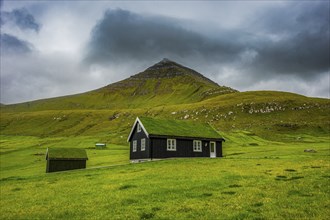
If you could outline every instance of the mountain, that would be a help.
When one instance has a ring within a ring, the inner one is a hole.
[[[225,86],[221,86],[197,72],[168,59],[164,59],[143,71],[126,79],[106,86],[96,90],[80,94],[62,97],[40,100],[18,104],[10,105],[6,106],[3,111],[11,110],[18,111],[54,110],[83,109],[112,109],[153,107],[171,104],[175,104],[192,103],[197,102],[219,95],[238,92],[238,91]]]
[[[171,119],[196,121],[209,123],[223,134],[226,139],[234,142],[238,137],[241,143],[243,139],[260,142],[260,138],[276,141],[310,141],[312,136],[328,136],[330,129],[329,125],[330,103],[329,99],[314,98],[286,92],[264,91],[239,92],[231,88],[219,85],[195,71],[169,60],[165,59],[143,71],[121,81],[90,92],[70,96],[47,99],[12,105],[1,106],[0,134],[5,135],[15,135],[46,137],[91,136],[108,143],[115,143],[124,144],[132,124],[137,116],[161,117]]]

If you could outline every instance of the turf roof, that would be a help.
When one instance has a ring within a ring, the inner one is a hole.
[[[164,136],[187,137],[199,138],[222,139],[222,136],[216,131],[207,123],[201,123],[189,121],[177,120],[158,119],[154,118],[142,117],[138,117],[147,131],[149,135]]]
[[[70,159],[75,160],[79,160],[88,159],[87,154],[85,149],[73,148],[48,148],[46,158],[53,159],[63,159],[68,160]]]

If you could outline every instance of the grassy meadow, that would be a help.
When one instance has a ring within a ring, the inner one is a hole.
[[[196,94],[180,95],[183,90],[192,92],[192,87],[176,91],[175,85],[168,90],[164,85],[152,82],[157,90],[136,95],[134,91],[120,90],[122,83],[84,94],[70,97],[63,97],[0,107],[0,219],[257,219],[327,219],[330,214],[330,145],[329,128],[330,103],[329,99],[312,98],[290,93],[269,91],[247,92],[236,92],[217,96],[215,90],[196,89]],[[224,157],[214,159],[206,158],[172,159],[134,164],[129,163],[129,149],[126,140],[132,125],[137,116],[145,116],[210,123],[226,139],[223,150]],[[69,148],[73,147],[86,149],[88,156],[87,169],[45,174],[46,166],[45,155],[47,147]],[[107,149],[97,151],[93,146],[98,142],[107,142]],[[317,153],[305,153],[304,149],[315,149]],[[186,97],[195,97],[192,100],[181,101]],[[116,102],[110,102],[115,95]],[[120,93],[113,93],[116,88]],[[206,90],[208,99],[204,97]]]
[[[244,131],[234,131],[229,133],[224,133],[226,140],[224,144],[224,158],[171,159],[135,164],[130,164],[128,160],[128,145],[109,145],[103,150],[94,149],[94,143],[103,138],[94,136],[50,137],[17,136],[1,135],[1,186],[0,219],[327,219],[330,214],[330,201],[329,136],[317,137],[309,135],[292,136],[291,139],[296,141],[288,143],[276,141],[269,141]],[[86,149],[89,157],[87,169],[45,174],[45,157],[46,147],[77,147]],[[315,149],[317,153],[305,153],[304,149]]]

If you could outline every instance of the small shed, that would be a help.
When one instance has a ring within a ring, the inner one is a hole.
[[[73,148],[48,148],[46,154],[47,165],[46,168],[46,173],[53,172],[69,170],[78,169],[82,169],[86,168],[86,162],[88,159],[87,154],[85,149]]]
[[[95,146],[96,149],[102,149],[106,148],[106,144],[104,143],[96,143]]]

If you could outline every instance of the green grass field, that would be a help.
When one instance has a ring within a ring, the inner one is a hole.
[[[224,158],[211,159],[207,158],[173,159],[134,164],[128,162],[128,145],[109,145],[103,150],[93,150],[94,143],[101,139],[93,136],[51,137],[13,136],[1,135],[1,186],[0,219],[327,219],[330,214],[330,201],[329,136],[317,137],[309,135],[292,136],[292,142],[288,143],[266,140],[245,131],[236,131],[223,134],[227,140],[224,144]],[[46,147],[62,147],[77,147],[86,149],[89,157],[86,170],[79,170],[45,174],[45,157]],[[317,153],[304,153],[307,148],[315,149]]]

